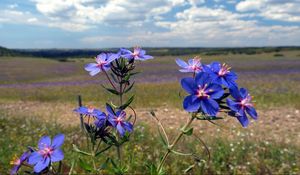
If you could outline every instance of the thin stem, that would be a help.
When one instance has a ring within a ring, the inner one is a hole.
[[[195,117],[194,113],[188,122],[187,122],[181,130],[181,131],[177,136],[173,143],[170,145],[169,145],[168,149],[164,155],[157,169],[157,172],[160,172],[162,168],[164,163],[165,163],[166,159],[169,155],[172,150],[176,145],[181,138],[184,134],[184,132],[191,124],[195,118]]]
[[[101,67],[101,69],[105,74],[108,80],[114,89],[117,90],[117,89],[113,83],[112,82],[106,71]]]

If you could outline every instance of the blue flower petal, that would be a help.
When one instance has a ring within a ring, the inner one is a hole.
[[[103,62],[107,60],[107,54],[106,53],[102,53],[98,55],[97,54],[96,61],[98,63],[99,63]]]
[[[60,148],[64,141],[64,134],[59,134],[55,136],[52,141],[52,147],[55,149]]]
[[[176,60],[177,65],[183,68],[187,68],[188,66],[188,64],[184,61],[178,58]]]
[[[144,61],[149,59],[153,59],[153,56],[148,55],[145,55],[141,56],[135,60],[139,60]]]
[[[245,116],[245,112],[243,115],[237,116],[237,118],[243,127],[247,127],[249,123],[249,121],[246,115]]]
[[[239,89],[237,87],[235,88],[236,87],[231,87],[229,90],[232,97],[239,101],[240,101],[242,97],[241,96]]]
[[[241,88],[240,91],[241,96],[243,99],[247,97],[248,93],[247,89],[243,88]]]
[[[38,162],[34,167],[34,172],[39,173],[47,167],[48,167],[50,162],[50,158],[48,157],[44,158],[43,160]]]
[[[217,102],[215,100],[211,99],[205,99],[201,100],[201,108],[204,113],[209,115],[210,116],[216,116],[216,114],[217,114],[219,110],[219,106]]]
[[[207,87],[208,92],[209,90],[208,95],[210,95],[210,98],[214,99],[218,99],[223,96],[224,92],[223,88],[221,88],[223,87],[217,84],[209,84]]]
[[[132,132],[133,128],[133,125],[129,122],[124,122],[123,125],[125,129],[129,132]]]
[[[109,54],[107,61],[107,63],[110,63],[115,60],[119,58],[121,56],[118,54]]]
[[[91,71],[95,70],[96,67],[97,69],[97,64],[95,63],[88,63],[90,64],[86,64],[84,68],[86,71]]]
[[[110,114],[112,116],[116,115],[115,114],[115,113],[111,107],[110,105],[106,105],[106,109],[109,115]]]
[[[217,72],[218,73],[221,68],[221,64],[218,62],[213,62],[210,64],[210,68],[211,68],[213,72]]]
[[[181,85],[186,91],[187,92],[190,94],[195,94],[197,89],[197,87],[193,78],[189,77],[187,78],[183,78],[181,81]]]
[[[45,136],[41,137],[41,138],[38,143],[38,146],[39,150],[44,149],[46,147],[50,147],[51,145],[51,140],[49,136]]]
[[[202,87],[206,84],[210,83],[211,81],[210,74],[206,72],[200,72],[196,75],[195,80],[196,84],[202,86]]]
[[[121,136],[124,136],[125,132],[125,130],[119,122],[116,127],[117,130]]]
[[[228,98],[227,97],[226,101],[229,108],[233,111],[238,112],[241,108],[239,104],[232,100]]]
[[[30,156],[28,157],[28,161],[27,159],[28,164],[33,165],[37,163],[38,162],[43,160],[43,156],[39,153],[37,152],[32,152]]]
[[[96,68],[88,73],[92,76],[94,76],[100,72],[101,72],[101,69],[100,68]]]
[[[258,116],[257,117],[257,113],[254,107],[248,106],[250,107],[246,107],[246,110],[249,115],[254,119],[256,120]]]
[[[193,97],[193,95],[189,95],[191,96],[187,96],[184,100],[183,103],[183,107],[186,111],[191,112],[197,112],[199,110],[200,106],[200,100],[198,99],[194,100]]]
[[[62,150],[61,149],[58,149],[54,150],[55,151],[51,154],[50,158],[51,156],[51,162],[57,162],[63,160],[64,156],[64,154]]]

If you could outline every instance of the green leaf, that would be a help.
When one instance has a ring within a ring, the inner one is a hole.
[[[84,155],[86,155],[91,156],[91,154],[80,150],[74,143],[73,145],[73,150]]]
[[[182,132],[188,136],[192,135],[193,133],[193,128],[191,128],[184,130],[182,128]]]
[[[102,87],[111,93],[116,95],[120,95],[121,94],[117,91],[113,89],[107,88],[103,85],[101,85]]]
[[[141,73],[139,72],[134,72],[132,73],[128,74],[131,76]]]
[[[126,103],[119,107],[120,110],[124,110],[125,109],[131,104],[134,99],[134,95],[132,96],[128,99]]]
[[[92,166],[87,164],[86,162],[79,158],[79,163],[80,167],[87,171],[91,172],[93,170]]]
[[[125,93],[129,92],[132,88],[135,82],[134,82],[123,92]]]
[[[102,153],[109,149],[109,147],[110,149],[112,145],[109,145],[109,146],[99,151],[95,154],[95,157],[99,156],[100,154],[101,156],[101,152]]]

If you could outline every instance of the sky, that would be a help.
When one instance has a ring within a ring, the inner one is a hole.
[[[0,0],[0,46],[11,48],[100,48],[140,46],[145,47],[237,47],[260,46],[300,46],[300,0]]]

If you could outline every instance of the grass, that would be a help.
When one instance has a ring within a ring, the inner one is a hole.
[[[0,92],[1,99],[0,102],[19,100],[24,101],[57,102],[66,102],[71,103],[75,101],[78,94],[82,95],[85,102],[90,102],[104,104],[107,99],[112,100],[112,96],[108,93],[99,85],[87,85],[83,86],[55,86],[51,87],[9,88],[2,88]],[[256,84],[242,83],[244,87],[248,87],[250,89],[251,95],[254,95],[255,101],[259,108],[275,107],[282,106],[291,106],[296,108],[300,108],[300,84],[287,81],[283,81],[281,82],[271,82],[267,83],[263,82],[256,82]],[[133,92],[136,96],[134,105],[141,108],[152,107],[158,107],[164,104],[167,104],[173,107],[181,108],[181,102],[185,94],[178,83],[142,83],[144,84],[139,84],[134,88]]]
[[[245,173],[258,174],[272,173],[279,174],[295,174],[299,173],[299,147],[277,143],[264,142],[263,140],[257,141],[252,140],[250,136],[241,135],[232,140],[215,136],[215,138],[204,137],[208,145],[211,152],[211,160],[208,165],[207,156],[200,143],[196,142],[194,138],[186,138],[183,142],[177,149],[183,152],[189,152],[196,149],[196,154],[207,161],[197,162],[197,166],[190,172],[196,174],[202,173],[217,174],[247,174]],[[7,174],[10,168],[9,163],[14,155],[18,156],[25,150],[27,146],[36,146],[39,138],[43,135],[49,135],[53,136],[59,133],[65,133],[66,139],[63,148],[65,154],[64,165],[66,171],[70,167],[72,160],[78,160],[78,155],[72,151],[72,143],[83,147],[84,139],[77,127],[63,127],[56,123],[40,123],[34,120],[30,119],[13,118],[9,119],[2,115],[0,119],[0,125],[1,135],[6,137],[0,137],[1,150],[0,151],[1,158],[0,160],[1,174]],[[151,163],[157,163],[163,152],[163,146],[156,133],[150,130],[148,125],[140,124],[135,127],[135,132],[130,142],[125,145],[123,149],[123,161],[128,167],[128,173],[145,173],[147,165]],[[172,174],[181,172],[195,162],[193,158],[187,157],[176,157],[173,155],[167,159],[166,169],[168,173]],[[100,167],[100,163],[104,162],[107,157],[115,158],[116,151],[113,149],[98,158],[98,164]],[[78,169],[78,164],[75,169],[77,173],[85,173]],[[90,160],[80,156],[85,162],[90,163]],[[107,172],[112,167],[109,166]]]

